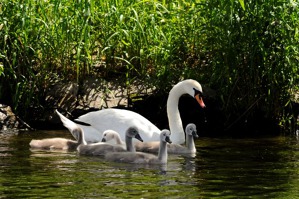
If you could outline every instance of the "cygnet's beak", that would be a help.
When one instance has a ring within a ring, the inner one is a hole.
[[[139,134],[138,133],[135,137],[136,139],[142,142],[143,142],[143,140]]]
[[[193,132],[192,130],[192,133],[193,137],[198,138],[199,137],[197,133],[198,132],[194,130]]]
[[[170,145],[172,142],[169,136],[166,136],[165,141],[169,143]]]

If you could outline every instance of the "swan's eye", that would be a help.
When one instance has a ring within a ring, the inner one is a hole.
[[[194,92],[194,96],[199,95],[199,97],[203,97],[203,93],[200,91],[194,88],[193,87]]]

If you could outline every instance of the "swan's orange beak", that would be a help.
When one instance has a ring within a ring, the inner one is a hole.
[[[205,108],[205,105],[203,101],[202,96],[201,98],[199,94],[198,94],[194,96],[196,97],[195,98],[199,104],[202,108]]]

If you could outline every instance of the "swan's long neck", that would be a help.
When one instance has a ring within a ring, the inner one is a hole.
[[[78,144],[87,145],[87,142],[85,140],[84,133],[82,129],[77,128],[73,130],[75,135],[76,134],[77,134],[78,140]]]
[[[171,138],[174,144],[182,144],[185,142],[185,138],[183,126],[178,107],[179,102],[179,98],[184,94],[183,90],[181,89],[179,85],[177,85],[173,87],[169,93],[168,99],[167,102],[167,112],[169,124],[169,127],[172,135]]]
[[[193,135],[188,135],[187,133],[186,138],[186,145],[189,151],[193,153],[196,153],[196,149],[194,141]]]
[[[135,148],[133,144],[133,139],[130,137],[126,136],[125,139],[127,151],[132,152],[136,152]]]
[[[123,142],[120,137],[119,134],[116,134],[115,137],[116,144],[121,145],[123,144]]]
[[[167,163],[168,154],[167,151],[167,143],[163,141],[160,141],[160,145],[158,155],[158,160],[162,163]]]

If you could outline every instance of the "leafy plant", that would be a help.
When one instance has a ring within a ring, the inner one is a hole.
[[[291,96],[298,87],[298,70],[299,12],[298,3],[294,1],[260,1],[226,0],[206,1],[176,0],[171,2],[151,0],[129,0],[96,1],[90,0],[73,1],[59,0],[39,1],[27,0],[23,1],[3,0],[0,4],[0,95],[1,103],[11,104],[15,111],[26,118],[28,108],[35,108],[43,112],[45,94],[52,82],[56,82],[58,78],[81,83],[89,74],[108,79],[118,77],[120,82],[129,85],[136,79],[142,79],[145,84],[150,84],[162,91],[168,91],[172,85],[181,79],[193,78],[217,91],[226,128],[230,128],[240,121],[251,120],[258,115],[275,120],[283,126],[293,122]]]
[[[298,46],[298,6],[294,2],[274,1],[246,1],[246,11],[233,1],[207,1],[205,5],[206,10],[204,30],[206,39],[203,41],[211,57],[209,70],[211,85],[215,88],[220,91],[223,102],[223,110],[226,114],[227,125],[241,118],[244,120],[256,117],[256,114],[264,114],[264,117],[273,119],[278,121],[285,117],[289,117],[284,113],[285,106],[289,104],[290,96],[290,90],[296,85],[298,85]]]

